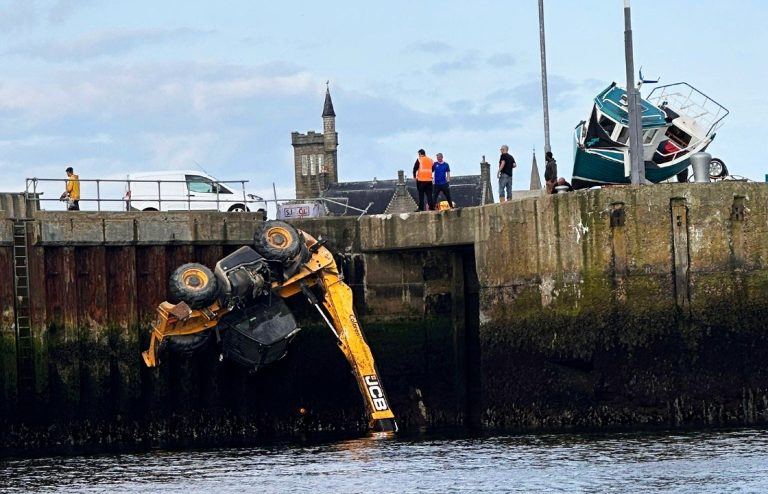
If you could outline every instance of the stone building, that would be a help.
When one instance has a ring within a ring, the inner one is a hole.
[[[322,116],[323,122],[323,133],[308,131],[305,135],[294,131],[291,136],[294,150],[295,188],[297,199],[312,198],[320,197],[322,192],[331,184],[338,182],[337,161],[338,135],[335,129],[335,114],[329,88],[327,88]]]
[[[338,162],[337,158],[338,136],[335,127],[335,113],[329,89],[327,87],[323,111],[323,133],[308,131],[305,135],[294,131],[291,136],[294,155],[295,194],[296,200],[322,198],[326,213],[334,216],[357,215],[363,210],[368,214],[415,212],[418,197],[415,180],[406,177],[403,171],[399,171],[397,180],[380,180],[345,182],[338,182]],[[490,173],[490,166],[483,157],[479,175],[451,176],[452,201],[459,207],[475,206],[494,202]]]

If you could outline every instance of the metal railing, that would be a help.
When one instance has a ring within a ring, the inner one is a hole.
[[[277,206],[294,203],[311,202],[321,202],[326,212],[330,209],[326,205],[331,204],[343,207],[342,216],[351,211],[359,213],[358,219],[367,213],[374,203],[372,201],[363,209],[348,204],[348,199],[343,197],[324,197],[297,199],[293,198],[278,198],[276,193],[274,199],[267,199],[246,192],[245,185],[249,180],[211,182],[216,197],[200,197],[184,186],[184,193],[168,193],[163,197],[163,184],[208,183],[182,180],[118,179],[88,179],[78,178],[80,185],[80,198],[78,202],[96,204],[96,211],[101,211],[110,204],[124,203],[124,207],[110,210],[117,211],[163,211],[163,205],[184,203],[186,207],[166,208],[173,211],[214,210],[222,210],[222,205],[232,212],[234,206],[242,204],[246,211],[249,205],[264,205],[265,209],[268,203],[273,203]],[[54,197],[43,197],[44,193],[41,189],[44,184],[61,184],[61,191],[65,191],[70,178],[46,178],[32,177],[26,179],[24,196],[38,203],[38,209],[44,209],[39,205],[46,202],[56,203],[67,200],[62,196]],[[150,184],[157,195],[147,196],[145,187],[139,187],[141,194],[135,196],[136,184]],[[220,186],[224,186],[238,183],[241,195],[231,191],[222,193]],[[83,188],[83,184],[95,184],[95,196],[84,194],[87,190]],[[114,190],[104,192],[108,185],[123,185],[119,198]],[[216,207],[196,207],[201,204],[211,205]],[[143,206],[137,209],[136,205]],[[196,192],[200,194],[207,192]]]
[[[78,178],[80,193],[79,202],[96,203],[96,211],[102,211],[102,203],[125,203],[125,211],[137,210],[132,203],[147,204],[153,204],[142,209],[156,210],[161,211],[164,203],[178,204],[183,203],[187,205],[186,210],[192,210],[194,205],[205,203],[217,205],[214,209],[220,210],[222,204],[229,204],[231,208],[240,204],[245,208],[248,204],[264,202],[261,198],[252,194],[247,194],[245,187],[247,180],[210,182],[212,192],[202,192],[190,190],[185,185],[182,192],[170,193],[166,190],[166,198],[163,198],[163,184],[173,184],[208,183],[203,182],[180,180],[104,179],[88,179]],[[42,184],[49,183],[62,183],[61,191],[65,190],[70,178],[44,178],[34,177],[26,178],[25,191],[25,196],[34,197],[41,202],[57,202],[65,200],[63,194],[59,197],[40,197],[45,193],[40,190]],[[143,189],[138,198],[133,196],[132,184],[149,184],[156,185],[157,196],[147,195]],[[122,197],[118,198],[102,195],[102,187],[108,184],[123,184]],[[83,184],[95,184],[96,192],[95,197],[84,197]],[[239,184],[242,196],[227,188],[227,184]],[[204,194],[215,194],[215,197],[204,197],[198,198],[195,193]],[[173,210],[182,210],[185,208],[173,208]],[[227,192],[222,192],[222,188]]]
[[[705,123],[704,129],[708,124],[709,128],[704,135],[709,136],[722,126],[724,118],[729,114],[729,110],[713,99],[689,84],[683,82],[655,87],[648,96],[646,100],[661,108],[665,105],[679,114],[687,117],[698,123],[699,121]]]

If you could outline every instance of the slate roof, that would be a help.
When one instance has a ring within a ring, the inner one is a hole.
[[[330,93],[328,88],[327,88],[322,116],[323,117],[333,116],[334,118],[336,115],[333,106]]]
[[[365,209],[372,203],[366,214],[383,214],[387,209],[396,192],[397,180],[377,180],[373,181],[348,182],[331,184],[324,193],[323,197],[342,202],[356,208]],[[453,201],[457,207],[481,206],[482,200],[481,175],[451,176],[450,188]],[[326,201],[326,207],[329,214],[337,216],[348,215],[359,215],[360,212]],[[415,204],[418,204],[418,194],[415,180],[406,178],[406,187]]]

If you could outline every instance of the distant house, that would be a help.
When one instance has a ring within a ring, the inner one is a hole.
[[[338,135],[335,129],[335,113],[330,93],[327,88],[322,116],[324,132],[292,133],[292,145],[294,149],[294,170],[296,198],[306,200],[322,198],[327,214],[336,216],[360,215],[362,210],[369,214],[396,213],[416,211],[418,195],[415,180],[406,177],[403,171],[398,171],[398,180],[380,180],[345,182],[338,182],[338,163],[337,159]],[[490,165],[483,160],[480,166],[480,175],[451,176],[451,193],[453,202],[459,207],[477,206],[494,202],[490,179]]]

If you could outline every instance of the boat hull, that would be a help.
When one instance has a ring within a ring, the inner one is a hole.
[[[622,151],[604,150],[585,150],[576,145],[573,176],[573,187],[580,188],[608,184],[630,184],[630,177],[625,174],[625,166],[623,160],[623,155]],[[676,162],[667,164],[663,167],[646,162],[645,175],[647,180],[656,183],[669,179],[687,168],[690,164],[690,159],[687,157]]]

